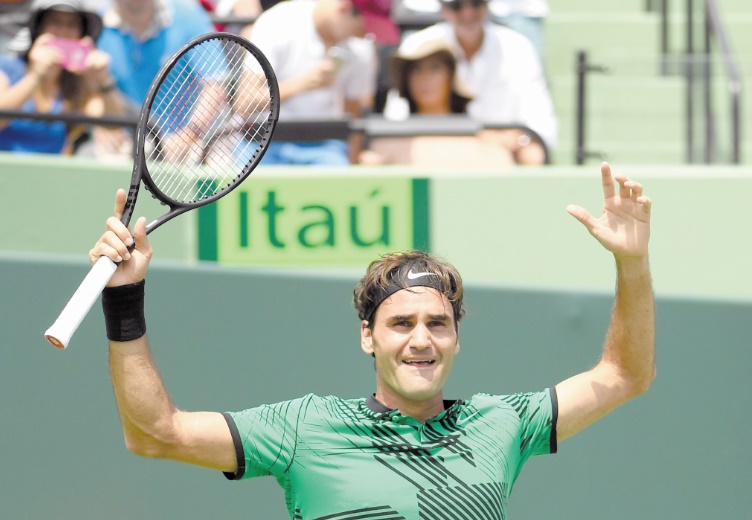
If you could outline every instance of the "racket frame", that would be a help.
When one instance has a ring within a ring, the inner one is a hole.
[[[169,207],[169,211],[147,225],[146,232],[150,232],[175,217],[190,210],[212,203],[227,194],[242,183],[260,162],[268,147],[278,120],[280,107],[279,89],[275,73],[267,59],[257,47],[241,36],[223,32],[210,32],[192,39],[168,59],[152,82],[141,109],[136,132],[137,145],[130,185],[121,221],[128,227],[135,207],[141,182],[153,197]],[[259,145],[232,184],[207,197],[188,203],[176,201],[168,197],[156,186],[148,172],[144,151],[150,111],[159,90],[164,80],[180,59],[193,48],[210,39],[231,40],[247,49],[260,65],[268,83],[270,92],[269,113],[259,134]],[[103,255],[94,265],[56,320],[45,332],[45,339],[58,349],[66,349],[71,338],[117,269],[117,264]]]
[[[185,203],[173,200],[167,196],[155,185],[149,173],[144,152],[150,112],[163,81],[181,58],[193,48],[205,41],[216,39],[232,40],[242,46],[251,53],[260,65],[269,84],[269,89],[272,94],[269,101],[270,116],[265,120],[259,141],[259,146],[238,176],[238,180],[231,185],[230,191],[239,185],[256,167],[267,150],[279,117],[280,105],[279,89],[276,74],[267,59],[259,49],[245,38],[234,34],[223,32],[211,32],[194,38],[168,59],[150,86],[140,112],[136,138],[136,153],[130,186],[121,222],[128,226],[135,207],[141,182],[156,200],[171,209],[147,225],[147,234],[171,219],[192,209],[211,203],[226,195],[228,190],[224,189],[210,196],[195,202]]]

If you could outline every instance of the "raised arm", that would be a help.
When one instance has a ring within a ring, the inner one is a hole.
[[[152,254],[145,230],[145,218],[139,219],[134,228],[134,235],[120,222],[126,198],[125,191],[119,190],[116,196],[115,215],[107,220],[106,231],[88,255],[93,263],[103,254],[120,264],[103,295],[107,314],[111,377],[126,444],[130,451],[141,456],[169,459],[229,472],[235,471],[237,463],[231,433],[222,414],[211,412],[185,412],[177,409],[170,398],[155,364],[146,335],[141,335],[139,323],[143,314],[143,302],[139,303],[139,284],[143,283]],[[136,245],[135,250],[127,251],[134,237]],[[112,337],[119,337],[125,341],[114,341]]]
[[[655,308],[648,258],[651,200],[643,195],[643,189],[640,184],[617,174],[618,192],[608,164],[603,163],[601,169],[604,198],[603,215],[596,219],[580,206],[568,206],[567,211],[578,219],[603,246],[614,254],[617,273],[615,302],[600,361],[590,370],[565,380],[556,386],[559,408],[557,430],[558,440],[569,437],[607,414],[631,398],[648,390],[655,376]]]

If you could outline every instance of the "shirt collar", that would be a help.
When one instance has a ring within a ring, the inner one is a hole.
[[[368,408],[373,414],[376,419],[385,420],[391,420],[392,417],[400,416],[401,415],[398,409],[393,409],[389,408],[375,398],[375,393],[366,398],[366,404]],[[431,422],[456,415],[463,403],[463,400],[444,400],[444,411],[437,415],[427,420],[426,422]]]
[[[154,7],[155,11],[150,24],[144,34],[136,36],[133,30],[122,18],[115,5],[104,14],[103,19],[103,23],[105,27],[116,29],[123,32],[132,34],[134,38],[140,41],[146,41],[156,36],[164,28],[172,24],[172,14],[163,0],[154,0]]]

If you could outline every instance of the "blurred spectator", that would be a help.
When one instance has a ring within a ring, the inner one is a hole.
[[[120,88],[136,108],[140,109],[152,81],[166,60],[190,40],[199,35],[212,31],[212,25],[208,15],[195,0],[113,0],[112,6],[103,14],[104,28],[99,45],[101,49],[109,53],[113,59],[112,71]]]
[[[371,103],[375,91],[376,57],[372,40],[363,38],[369,33],[378,41],[393,43],[399,39],[398,29],[390,18],[391,0],[297,0],[282,2],[263,12],[254,23],[250,38],[268,58],[277,75],[280,88],[281,106],[280,121],[298,118],[337,118],[348,115],[358,119],[365,104]],[[332,139],[307,142],[272,142],[263,160],[263,164],[310,164],[345,165],[355,161],[361,147],[357,136],[349,143]]]
[[[447,116],[451,117],[466,116],[466,108],[473,96],[456,73],[456,62],[451,45],[444,39],[418,40],[415,45],[405,45],[392,57],[391,66],[395,90],[408,103],[412,123],[416,125],[416,134],[420,133],[420,127],[427,128],[437,122],[436,117]],[[474,135],[454,135],[436,136],[420,135],[400,137],[375,137],[371,139],[368,148],[361,155],[361,164],[408,164],[424,167],[493,167],[506,166],[513,163],[510,152],[497,142],[490,140],[482,133]]]
[[[217,0],[209,11],[221,18],[237,17],[243,19],[254,19],[258,17],[265,8],[262,4],[261,0]],[[250,30],[252,26],[252,22],[248,23],[236,23],[214,24],[217,29],[235,34],[239,34],[247,38],[250,38]]]
[[[112,56],[112,73],[118,86],[129,102],[129,110],[137,115],[145,98],[151,83],[166,60],[190,40],[213,29],[209,16],[196,0],[112,0],[112,5],[103,15],[104,27],[99,44],[100,48]],[[121,129],[108,129],[99,127],[94,133],[95,143],[85,152],[91,155],[102,156],[110,155],[121,156],[130,154],[132,150],[132,135]]]
[[[217,16],[221,18],[229,18],[236,17],[239,19],[256,19],[262,12],[284,0],[214,0],[215,4],[211,11]],[[250,38],[250,30],[252,27],[252,22],[243,24],[233,23],[224,24],[220,29],[235,34],[239,34],[247,38]]]
[[[394,54],[391,61],[392,74],[395,90],[407,101],[411,114],[431,114],[436,115],[465,114],[472,95],[464,83],[456,74],[456,61],[449,43],[443,39],[415,41],[416,45],[405,45]]]
[[[545,52],[543,22],[549,13],[549,7],[546,0],[490,0],[489,5],[490,15],[492,20],[519,32],[527,37],[533,44],[537,52],[542,65],[545,64]]]
[[[7,54],[13,51],[8,48],[8,44],[27,23],[30,9],[31,0],[0,0],[0,54]]]
[[[93,117],[123,112],[123,102],[109,71],[110,57],[94,46],[102,30],[102,20],[94,10],[80,0],[33,0],[27,30],[16,39],[15,47],[24,42],[27,48],[21,57],[0,56],[0,109],[45,113],[80,112]],[[51,123],[21,119],[0,121],[0,150],[12,151],[54,153],[69,153],[76,138],[83,134],[84,128],[79,125],[67,125],[62,122]]]
[[[444,21],[407,36],[399,47],[415,46],[419,41],[440,38],[450,41],[456,57],[458,74],[468,86],[473,94],[473,100],[468,106],[468,112],[471,117],[487,125],[518,125],[523,128],[529,128],[535,133],[531,136],[521,132],[509,142],[517,163],[526,163],[527,149],[538,135],[548,149],[556,144],[558,125],[539,59],[530,41],[518,32],[491,22],[488,18],[489,12],[487,0],[442,0],[441,11]],[[406,117],[410,113],[404,100],[390,95],[384,111],[386,117],[397,119]]]

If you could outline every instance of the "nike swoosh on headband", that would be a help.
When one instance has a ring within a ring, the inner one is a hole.
[[[428,272],[424,272],[414,273],[411,268],[407,274],[407,278],[411,280],[412,280],[425,276],[438,276],[434,273]]]

